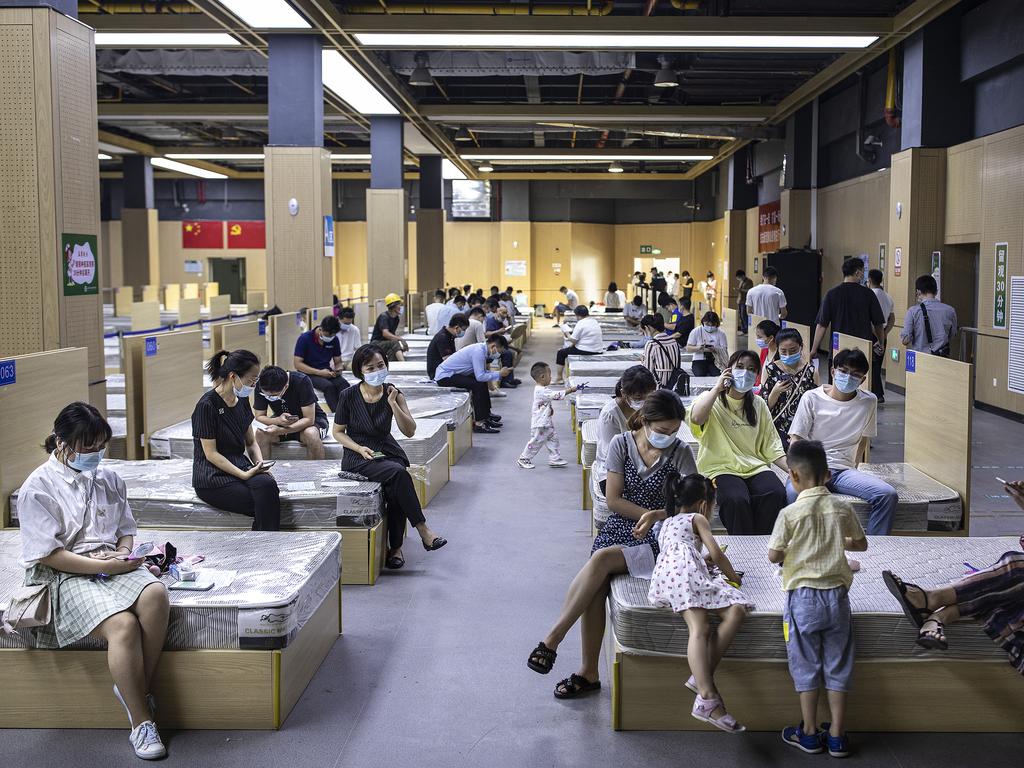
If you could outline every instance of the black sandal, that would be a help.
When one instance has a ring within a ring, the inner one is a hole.
[[[916,643],[920,646],[929,650],[948,650],[948,644],[944,631],[944,623],[940,620],[934,617],[930,617],[924,621]],[[924,624],[933,623],[936,625],[934,629],[925,629]]]
[[[448,542],[445,538],[441,537],[435,537],[429,545],[423,542],[424,549],[428,551],[434,551],[439,549],[445,546]]]
[[[885,584],[890,592],[899,603],[906,617],[916,628],[920,629],[925,620],[934,612],[928,608],[927,594],[923,589],[915,584],[903,582],[900,578],[889,571],[883,571],[882,576]],[[922,594],[926,605],[922,608],[918,608],[911,604],[907,596],[907,588],[914,588]]]
[[[392,570],[397,570],[403,568],[405,564],[405,560],[401,556],[393,555],[395,556],[388,557],[385,562],[385,567]]]
[[[547,647],[545,643],[540,642],[530,655],[527,664],[530,669],[540,674],[548,674],[552,669],[557,656],[557,652]]]
[[[599,680],[592,682],[581,676],[574,673],[570,677],[563,680],[558,683],[555,688],[554,693],[555,698],[562,699],[573,699],[600,690],[601,684]]]

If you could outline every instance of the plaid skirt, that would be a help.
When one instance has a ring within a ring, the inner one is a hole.
[[[161,582],[143,567],[126,574],[116,575],[100,580],[91,576],[59,572],[38,563],[26,570],[24,585],[48,584],[52,618],[51,624],[31,629],[37,647],[49,649],[67,646],[85,637],[110,616],[130,608],[148,585]]]
[[[1011,664],[1019,673],[1024,674],[1024,552],[1011,552],[1004,554],[994,565],[967,576],[954,584],[958,608],[962,617],[981,621],[986,634],[1007,652]]]

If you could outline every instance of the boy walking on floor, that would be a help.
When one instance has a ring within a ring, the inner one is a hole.
[[[561,457],[559,443],[553,420],[553,401],[561,400],[567,395],[575,392],[577,388],[573,387],[562,391],[556,391],[549,388],[551,381],[551,368],[546,362],[536,362],[531,368],[531,376],[536,382],[534,393],[531,417],[531,437],[517,461],[519,467],[525,469],[535,469],[532,459],[546,444],[549,455],[549,467],[565,467],[568,463]]]
[[[848,591],[854,576],[844,551],[865,551],[868,545],[863,529],[849,505],[834,498],[825,486],[830,476],[824,447],[819,441],[802,440],[791,445],[787,457],[793,487],[799,494],[795,502],[781,510],[769,541],[768,560],[773,563],[782,563],[782,585],[786,593],[783,627],[790,672],[799,695],[802,717],[801,724],[783,729],[784,742],[813,755],[827,749],[832,757],[845,757],[850,753],[845,728],[846,699],[854,668],[854,640]],[[817,730],[816,722],[820,685],[825,685],[832,722]]]

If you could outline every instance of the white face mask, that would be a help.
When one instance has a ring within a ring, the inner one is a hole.
[[[676,440],[675,436],[656,432],[647,427],[645,429],[647,438],[649,443],[656,448],[661,449],[667,448],[669,446]]]
[[[269,402],[277,402],[281,400],[281,395],[272,395],[265,393],[261,392],[262,397]]]
[[[741,393],[745,393],[749,391],[753,388],[756,378],[756,374],[752,371],[744,369],[735,369],[732,371],[733,385],[734,390]]]
[[[634,411],[638,411],[642,408],[644,404],[644,400],[639,400],[627,399],[627,403]]]
[[[374,371],[365,375],[364,379],[367,384],[374,387],[381,386],[387,381],[388,375],[389,373],[387,369],[381,369],[383,370]]]

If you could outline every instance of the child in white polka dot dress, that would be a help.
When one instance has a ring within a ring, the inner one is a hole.
[[[688,628],[687,659],[692,675],[685,685],[697,694],[692,716],[731,734],[741,732],[745,729],[728,712],[714,682],[714,671],[746,616],[746,611],[755,607],[739,589],[740,577],[712,535],[710,521],[716,492],[712,481],[699,474],[682,476],[675,474],[667,477],[665,493],[667,520],[663,523],[659,536],[660,551],[651,581],[648,597],[653,605],[682,613]],[[721,617],[716,631],[711,628],[708,615],[712,611]],[[707,559],[700,553],[707,548]],[[709,569],[709,562],[716,566],[716,570]]]

